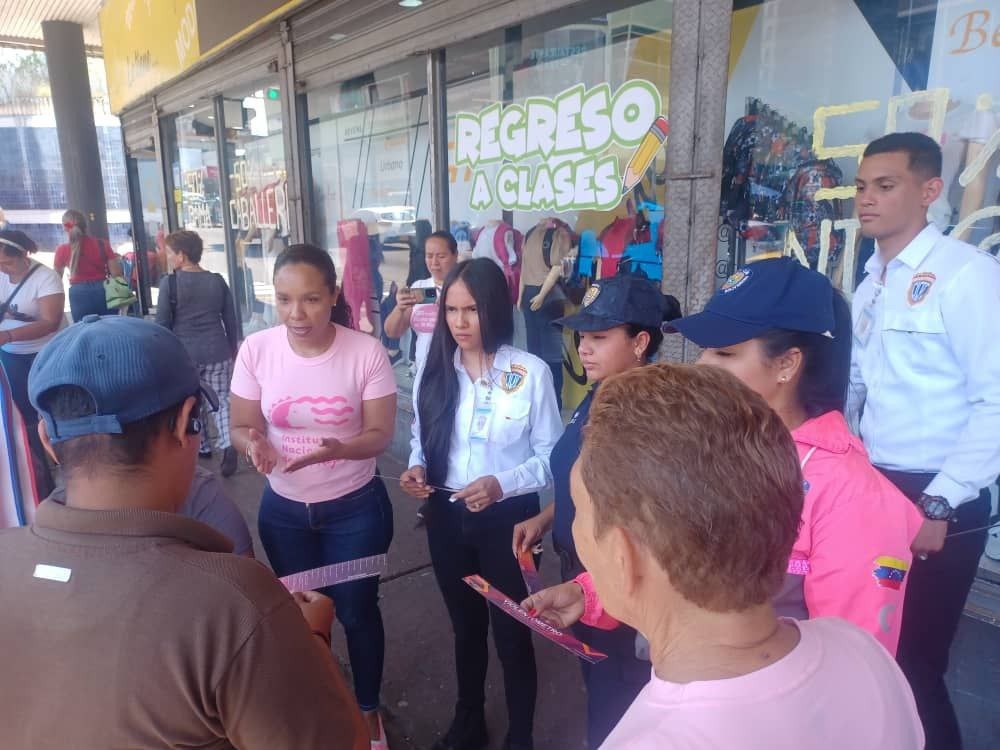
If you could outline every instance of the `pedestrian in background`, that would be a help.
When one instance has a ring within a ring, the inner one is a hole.
[[[21,230],[0,230],[0,361],[10,387],[12,399],[24,422],[39,498],[45,498],[54,487],[45,452],[38,435],[38,414],[28,398],[28,374],[37,355],[65,323],[64,307],[65,297],[61,281],[54,271],[30,258],[37,250],[36,244]]]
[[[158,323],[174,331],[198,367],[200,378],[214,389],[219,396],[220,406],[215,418],[217,429],[217,447],[222,451],[221,472],[226,478],[237,470],[238,458],[230,437],[230,404],[229,391],[233,370],[233,362],[239,347],[239,332],[232,295],[226,281],[220,274],[206,271],[199,265],[203,251],[203,241],[196,232],[181,230],[166,236],[167,260],[172,272],[160,281],[156,318]],[[207,429],[201,433],[200,455],[207,458],[212,455]]]
[[[73,321],[78,322],[88,314],[113,315],[117,312],[108,308],[105,295],[104,282],[108,277],[123,277],[121,262],[108,241],[95,238],[87,234],[87,220],[83,213],[74,209],[68,209],[61,219],[70,242],[58,246],[54,258],[54,270],[60,280],[68,267],[70,274],[69,300]]]

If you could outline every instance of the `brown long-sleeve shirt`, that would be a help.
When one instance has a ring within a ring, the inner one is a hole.
[[[229,540],[198,522],[172,514],[141,510],[88,511],[46,502],[39,507],[34,527],[0,531],[0,747],[6,750],[176,748],[293,750],[368,747],[367,735],[356,706],[332,660],[325,656],[291,596],[261,563],[230,554]]]

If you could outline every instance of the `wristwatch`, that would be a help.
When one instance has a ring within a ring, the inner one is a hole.
[[[948,520],[952,517],[954,510],[945,498],[939,496],[935,496],[923,494],[916,500],[916,504],[926,518],[935,521]]]

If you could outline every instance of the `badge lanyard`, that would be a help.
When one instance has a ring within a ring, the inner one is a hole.
[[[474,398],[475,398],[472,423],[469,437],[471,441],[484,442],[489,439],[491,425],[494,413],[492,372],[489,379],[481,377],[478,382],[481,386],[484,382],[487,388],[484,402],[480,405],[478,397],[479,393],[477,386],[474,382]]]

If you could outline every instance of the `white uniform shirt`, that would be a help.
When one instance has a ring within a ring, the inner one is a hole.
[[[925,493],[946,498],[954,508],[974,498],[1000,474],[1000,343],[996,335],[1000,304],[1000,264],[996,259],[968,244],[944,235],[930,224],[885,266],[877,251],[866,265],[867,275],[853,298],[854,334],[848,419],[855,426],[861,409],[860,433],[874,464],[887,469],[937,474]]]
[[[457,490],[482,477],[492,475],[496,477],[506,498],[543,489],[551,482],[549,456],[563,429],[551,373],[547,364],[534,355],[506,345],[500,348],[488,373],[474,383],[461,363],[460,350],[456,350],[455,363],[459,384],[459,395],[449,453],[446,487]],[[420,425],[417,404],[422,370],[417,377],[413,393],[415,417],[413,422],[409,466],[426,466],[420,438]],[[492,404],[485,440],[473,435],[475,411]]]

